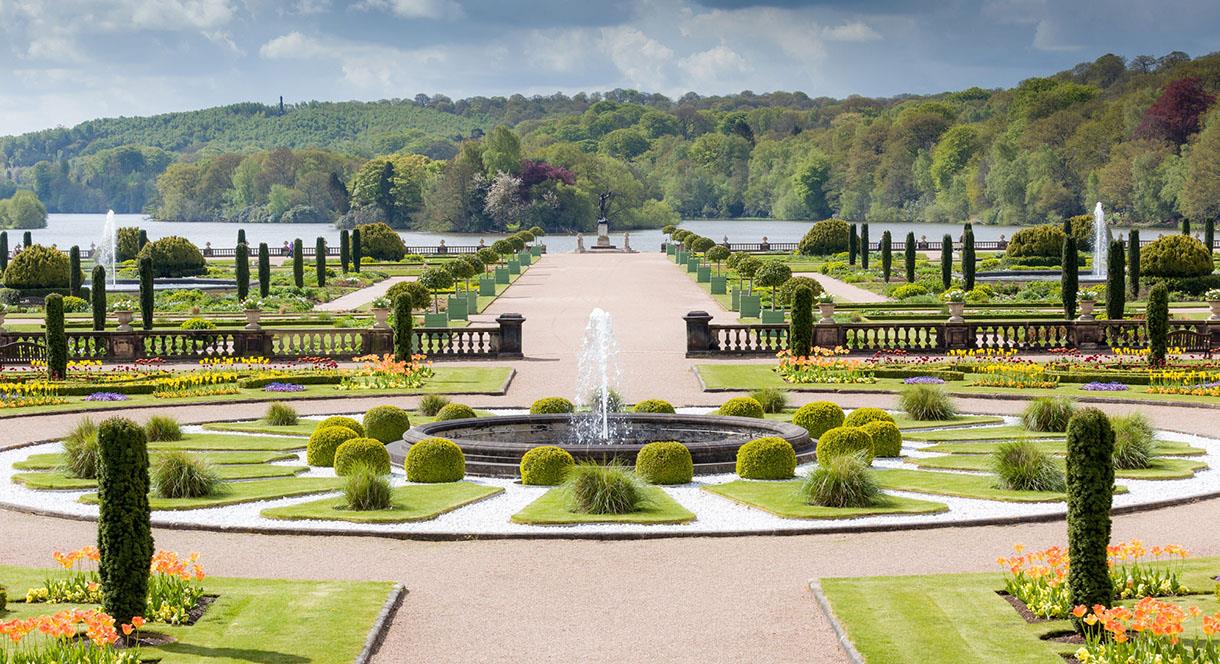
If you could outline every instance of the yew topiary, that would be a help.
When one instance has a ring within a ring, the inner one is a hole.
[[[648,443],[641,448],[637,456],[635,469],[637,474],[649,483],[667,485],[686,484],[693,480],[693,460],[689,449],[678,441],[658,441]]]
[[[340,426],[348,428],[357,433],[361,437],[365,437],[366,433],[361,423],[352,418],[343,416],[331,416],[321,421],[315,429],[315,431],[330,426]]]
[[[400,261],[406,254],[406,247],[401,237],[391,227],[384,223],[375,223],[361,226],[359,230],[362,254],[380,261]]]
[[[405,461],[405,466],[408,482],[432,483],[455,482],[463,479],[465,470],[464,456],[460,447],[448,439],[433,437],[412,444],[407,453]]]
[[[879,408],[866,407],[854,409],[844,420],[844,426],[853,427],[859,427],[870,422],[877,421],[883,421],[895,423],[894,418],[887,412]]]
[[[845,418],[844,410],[834,402],[820,401],[810,403],[800,407],[793,415],[792,423],[807,430],[810,437],[817,438],[827,431],[843,425]]]
[[[9,263],[4,272],[4,284],[6,288],[18,290],[25,289],[33,290],[44,289],[67,289],[70,284],[70,261],[67,255],[56,249],[39,245],[32,245],[18,253]]]
[[[639,402],[633,406],[632,412],[639,413],[666,414],[674,414],[676,411],[672,404],[666,401],[658,399],[648,399]]]
[[[834,457],[846,455],[859,455],[865,464],[870,464],[874,456],[872,439],[866,430],[858,426],[843,426],[829,430],[818,438],[816,452],[819,463],[828,461]]]
[[[143,429],[130,420],[116,417],[103,421],[98,428],[99,459],[98,480],[98,547],[101,554],[98,569],[103,595],[103,610],[119,623],[129,623],[132,617],[146,614],[149,573],[154,546],[151,532],[149,494],[150,486],[149,461],[146,436]]]
[[[411,427],[408,411],[393,405],[383,405],[368,409],[363,418],[363,423],[365,434],[368,438],[375,439],[384,444],[400,440],[405,432]]]
[[[892,422],[878,420],[867,423],[859,428],[870,436],[872,443],[872,452],[874,457],[892,458],[901,456],[902,440],[901,430]]]
[[[744,417],[759,419],[764,418],[764,410],[762,405],[757,400],[750,397],[736,397],[730,399],[723,404],[716,413],[721,416]]]
[[[847,222],[837,219],[828,219],[815,223],[800,241],[798,245],[798,250],[801,255],[819,256],[830,255],[848,251],[850,239],[850,228]]]
[[[1006,250],[1006,255],[1010,258],[1036,257],[1041,258],[1057,258],[1061,256],[1063,243],[1066,236],[1061,227],[1051,224],[1046,224],[1018,230],[1012,237]]]
[[[562,448],[555,446],[539,446],[531,449],[524,454],[518,468],[524,485],[550,486],[556,486],[563,483],[569,470],[576,464],[572,455]]]
[[[336,449],[343,443],[352,439],[361,438],[360,434],[353,430],[344,426],[327,426],[316,429],[307,442],[306,461],[310,466],[329,467],[334,465]]]
[[[364,466],[376,473],[381,475],[390,474],[391,464],[389,454],[383,442],[373,438],[354,438],[343,441],[334,451],[334,467],[337,475],[344,476],[349,474],[359,467]]]
[[[575,412],[575,405],[568,399],[561,397],[545,397],[537,400],[530,406],[530,414],[567,414]]]
[[[792,445],[782,438],[776,437],[762,437],[747,442],[738,449],[736,460],[736,472],[742,479],[757,479],[762,480],[787,479],[794,476],[796,464],[796,456]]]
[[[1113,599],[1114,586],[1109,573],[1107,549],[1111,534],[1111,511],[1115,472],[1113,462],[1113,454],[1115,437],[1108,417],[1097,408],[1083,408],[1071,417],[1066,433],[1067,443],[1066,475],[1069,560],[1068,584],[1073,605],[1110,605]]]
[[[167,236],[146,244],[138,253],[137,259],[148,257],[152,260],[154,275],[158,278],[193,276],[207,273],[206,261],[198,247],[185,238],[178,236]]]
[[[1165,277],[1174,278],[1207,276],[1215,270],[1211,253],[1200,241],[1188,236],[1175,234],[1162,236],[1140,249],[1140,275],[1147,277]]]
[[[478,416],[473,409],[465,404],[455,403],[450,403],[442,407],[435,417],[436,421],[474,418]]]

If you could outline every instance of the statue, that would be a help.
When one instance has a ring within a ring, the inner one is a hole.
[[[597,221],[597,234],[596,247],[603,249],[612,249],[613,245],[610,243],[608,221],[606,214],[606,209],[608,203],[613,194],[610,190],[599,194],[599,217]]]
[[[583,236],[578,234],[576,237],[576,253],[585,253],[585,249],[583,241]]]
[[[606,208],[610,198],[614,195],[612,191],[609,191],[599,194],[599,217],[598,222],[607,220],[607,212]]]

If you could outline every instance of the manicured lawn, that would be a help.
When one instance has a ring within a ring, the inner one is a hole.
[[[940,430],[936,431],[918,431],[905,434],[904,438],[929,442],[950,441],[1002,441],[1024,439],[1028,438],[1033,439],[1043,438],[1062,439],[1065,434],[1052,432],[1037,432],[1031,431],[1020,425],[1006,425],[1006,426]]]
[[[272,425],[261,419],[256,421],[238,422],[216,422],[203,424],[203,428],[208,430],[279,435],[294,435],[307,436],[311,434],[320,420],[299,419],[297,423],[292,425]]]
[[[1185,459],[1157,458],[1152,460],[1151,466],[1145,469],[1125,470],[1116,470],[1116,476],[1120,478],[1154,480],[1187,479],[1193,477],[1196,471],[1207,468],[1207,463]],[[992,459],[989,455],[972,455],[951,455],[932,457],[906,458],[906,462],[925,468],[956,470],[991,471]],[[1063,458],[1056,458],[1061,470],[1067,466]]]
[[[260,464],[269,462],[295,459],[296,455],[291,453],[270,451],[240,451],[236,452],[196,452],[195,454],[210,463],[219,465],[242,464]],[[31,455],[26,459],[13,464],[14,469],[31,471],[36,470],[53,470],[64,466],[66,457],[61,453],[42,453]],[[155,462],[158,453],[154,451],[149,457]]]
[[[938,420],[932,421],[916,420],[903,413],[891,413],[899,429],[915,431],[927,429],[998,424],[1003,423],[1003,418],[998,416],[970,415],[963,415],[950,420]],[[784,422],[791,422],[796,409],[787,409],[781,413],[766,414],[765,419]]]
[[[941,495],[1011,502],[1061,502],[1067,499],[1065,494],[1056,492],[1015,491],[994,488],[998,478],[990,475],[972,475],[918,470],[898,469],[878,469],[873,472],[879,484],[886,489]]]
[[[278,451],[304,449],[308,440],[302,437],[227,435],[216,433],[200,433],[196,434],[184,434],[183,440],[148,443],[149,450],[202,450],[257,451]]]
[[[267,518],[292,520],[309,519],[345,521],[359,523],[392,523],[425,521],[433,519],[443,514],[503,492],[503,488],[481,485],[469,482],[447,483],[403,486],[393,489],[392,507],[386,510],[360,511],[347,509],[345,499],[341,497],[324,499],[288,506],[266,509],[260,514]]]
[[[197,498],[178,498],[172,499],[150,496],[150,504],[153,510],[185,510],[224,506],[278,498],[321,493],[337,490],[341,485],[342,480],[338,478],[294,478],[285,478],[226,483],[217,495]],[[79,501],[88,504],[97,504],[97,494],[85,494]]]
[[[921,448],[921,451],[957,454],[991,454],[1003,443],[997,442],[945,442]],[[1153,452],[1158,456],[1201,456],[1206,454],[1206,450],[1183,443],[1162,440],[1157,442]],[[1033,440],[1032,442],[1048,453],[1061,456],[1066,455],[1066,442],[1062,440]]]
[[[61,490],[78,490],[96,488],[97,480],[77,478],[57,469],[50,471],[18,473],[13,476],[13,482],[24,485],[32,489]],[[232,480],[291,477],[309,469],[305,466],[297,466],[262,464],[241,464],[237,465],[217,465],[216,470],[222,479]]]
[[[359,581],[311,581],[280,579],[240,579],[209,577],[204,582],[205,592],[219,596],[194,626],[175,626],[151,623],[144,629],[172,636],[176,642],[157,647],[141,648],[142,659],[159,659],[167,664],[214,664],[242,662],[273,664],[345,664],[353,661],[363,648],[365,640],[393,585],[389,582]],[[56,570],[0,566],[0,584],[9,586],[10,596],[24,595],[25,588],[41,585],[44,578]],[[10,612],[0,614],[3,619],[20,618],[59,611],[74,605],[23,604],[9,601]]]
[[[766,511],[781,517],[797,519],[841,519],[884,514],[927,514],[949,511],[945,504],[887,495],[884,503],[864,508],[836,508],[807,504],[799,493],[801,480],[780,482],[738,480],[728,483],[702,487],[707,491],[745,505]]]
[[[695,520],[695,515],[681,506],[660,487],[648,487],[645,492],[649,502],[645,508],[636,512],[625,514],[596,514],[569,512],[567,499],[564,488],[552,489],[511,517],[513,522],[540,525],[571,525],[585,523],[618,523],[663,524],[685,523]]]

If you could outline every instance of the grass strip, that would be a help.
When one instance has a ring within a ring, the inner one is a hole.
[[[1124,479],[1163,480],[1188,479],[1194,476],[1196,471],[1208,468],[1207,463],[1186,459],[1153,458],[1149,468],[1139,469],[1116,470],[1116,476]],[[907,462],[922,468],[953,470],[965,470],[990,472],[992,467],[992,458],[988,455],[951,455],[932,457],[906,458]],[[1055,458],[1061,470],[1067,468],[1064,458]]]
[[[98,482],[94,479],[75,478],[60,470],[18,473],[12,477],[14,483],[21,484],[31,489],[44,490],[79,490],[96,488]],[[309,469],[305,466],[298,466],[259,464],[243,464],[237,465],[216,466],[217,473],[224,480],[241,480],[292,477]]]
[[[150,496],[150,504],[153,510],[173,511],[217,507],[325,492],[338,490],[342,482],[341,478],[307,478],[293,477],[225,483],[216,495],[194,498],[161,498],[154,495]],[[97,504],[97,493],[91,493],[80,497],[80,503]]]
[[[762,510],[781,517],[796,519],[846,519],[874,515],[913,514],[929,514],[949,511],[948,507],[940,503],[887,495],[882,502],[874,506],[857,508],[839,508],[808,504],[800,494],[801,480],[773,482],[737,480],[723,484],[703,486],[704,490],[744,505]]]
[[[409,485],[395,488],[392,493],[392,507],[386,510],[362,511],[348,509],[344,497],[334,497],[293,505],[266,509],[261,512],[261,516],[272,519],[299,520],[307,519],[343,521],[357,523],[394,523],[427,521],[446,513],[504,492],[502,488],[477,484],[470,482],[453,482],[449,483]]]
[[[207,462],[217,465],[260,464],[276,461],[292,460],[297,458],[295,453],[268,451],[251,451],[221,452],[200,452],[194,453]],[[53,470],[63,467],[67,461],[62,453],[42,453],[32,455],[26,459],[13,464],[14,469],[26,471],[47,470]],[[155,464],[158,453],[154,451],[150,454],[150,458]]]
[[[681,506],[669,494],[659,487],[647,487],[644,492],[648,502],[640,511],[624,514],[593,514],[572,512],[568,508],[566,490],[562,488],[551,489],[510,518],[517,523],[539,525],[569,525],[599,523],[665,524],[686,523],[695,520],[695,515]]]

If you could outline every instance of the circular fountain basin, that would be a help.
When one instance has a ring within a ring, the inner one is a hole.
[[[516,478],[522,456],[535,446],[552,445],[565,449],[578,461],[608,462],[614,458],[632,466],[641,447],[652,441],[680,441],[690,450],[696,475],[734,472],[737,448],[752,439],[771,436],[783,438],[793,445],[799,464],[814,460],[815,443],[804,429],[791,424],[751,418],[697,415],[615,413],[609,416],[616,435],[612,442],[589,444],[578,442],[576,421],[572,415],[513,415],[440,421],[414,427],[404,434],[403,439],[387,445],[393,463],[401,465],[411,444],[427,438],[440,437],[452,440],[463,449],[468,474]]]

